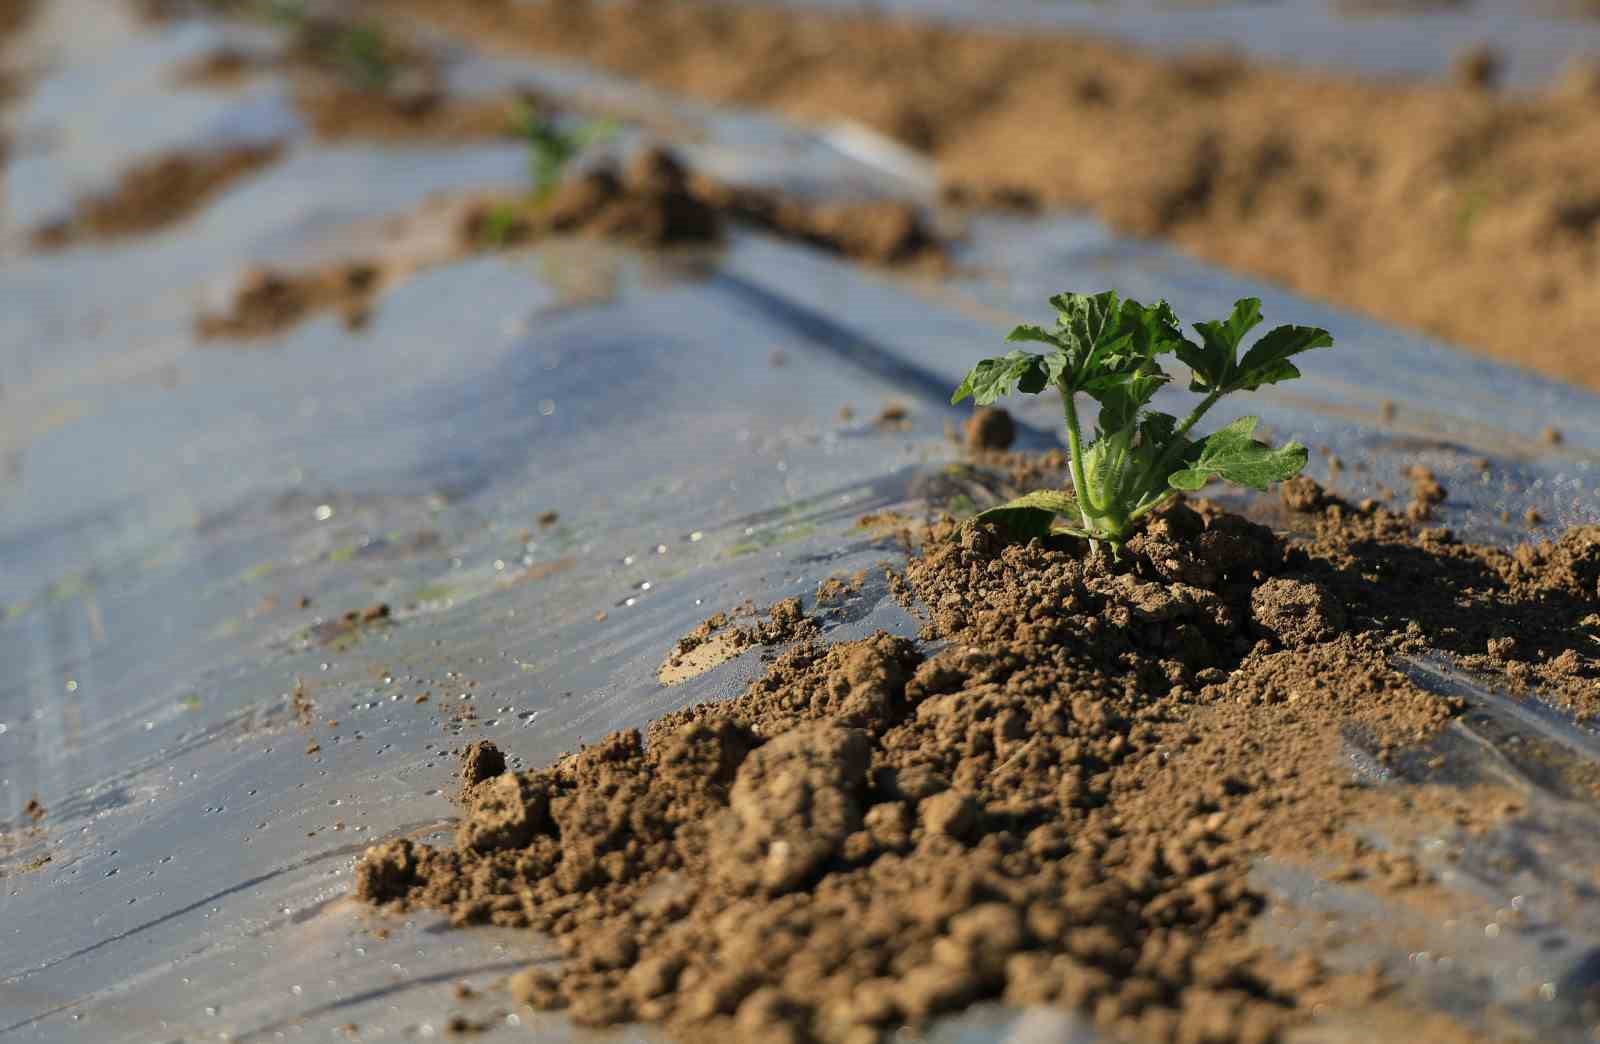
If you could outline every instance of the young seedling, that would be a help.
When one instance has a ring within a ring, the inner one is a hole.
[[[1183,492],[1196,491],[1216,477],[1261,491],[1300,472],[1307,462],[1307,449],[1293,441],[1276,449],[1252,438],[1259,418],[1246,415],[1198,440],[1189,437],[1196,424],[1223,396],[1300,377],[1290,357],[1334,342],[1325,329],[1284,325],[1264,334],[1240,356],[1241,342],[1262,320],[1258,298],[1240,299],[1227,320],[1194,324],[1201,343],[1186,338],[1166,301],[1150,306],[1107,292],[1095,295],[1064,293],[1050,299],[1058,314],[1054,329],[1025,324],[1012,331],[1007,341],[1043,344],[1043,352],[1018,350],[977,363],[953,394],[952,405],[970,397],[985,406],[1016,389],[1033,395],[1054,387],[1061,395],[1067,430],[1072,491],[1035,491],[976,517],[997,524],[1015,540],[1061,532],[1109,544],[1117,554],[1136,522]],[[1172,379],[1158,359],[1170,353],[1191,370],[1190,391],[1204,396],[1183,419],[1148,408],[1157,391]],[[1093,439],[1085,444],[1076,398],[1081,393],[1100,407]]]
[[[484,219],[480,233],[480,238],[484,245],[494,248],[502,248],[511,244],[521,219],[521,213],[513,204],[501,203],[490,209]]]
[[[542,116],[531,106],[525,106],[519,112],[513,124],[516,134],[526,142],[529,150],[530,175],[536,200],[546,198],[559,183],[567,164],[587,147],[609,139],[616,133],[616,124],[609,120],[588,120],[570,129],[562,127],[556,120]]]

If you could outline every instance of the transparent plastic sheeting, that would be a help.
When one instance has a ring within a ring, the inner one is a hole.
[[[691,702],[734,695],[761,667],[754,651],[670,690],[654,674],[674,640],[716,610],[813,592],[824,577],[875,566],[901,552],[853,525],[860,513],[987,494],[949,475],[948,391],[972,358],[1061,287],[1114,287],[1204,316],[1258,293],[1269,319],[1327,325],[1340,349],[1309,357],[1306,380],[1259,400],[1271,430],[1343,457],[1338,489],[1359,499],[1423,462],[1453,490],[1440,519],[1468,538],[1514,540],[1493,519],[1536,503],[1555,527],[1593,518],[1600,415],[1595,398],[1240,279],[1066,216],[972,222],[956,278],[937,283],[891,277],[746,234],[715,255],[669,259],[563,244],[429,269],[385,295],[362,333],[321,317],[262,345],[193,344],[188,324],[212,282],[245,262],[325,256],[354,222],[408,208],[433,191],[513,184],[523,169],[515,148],[373,150],[304,143],[180,227],[131,243],[7,257],[0,296],[0,812],[10,833],[0,857],[0,1038],[23,1041],[318,1040],[352,1024],[363,1039],[442,1033],[449,1012],[487,1019],[504,1039],[578,1040],[560,1019],[513,1011],[503,993],[458,1003],[454,983],[485,985],[549,951],[532,933],[446,929],[437,917],[376,918],[349,899],[352,863],[367,843],[403,832],[448,838],[453,746],[491,738],[525,767]],[[1477,842],[1452,880],[1491,897],[1519,895],[1535,917],[1493,939],[1440,939],[1462,958],[1407,980],[1424,1002],[1467,1014],[1536,980],[1581,985],[1600,965],[1600,905],[1562,897],[1568,877],[1596,864],[1594,813],[1528,778],[1533,818]],[[48,212],[47,185],[93,154],[126,163],[138,149],[111,125],[79,127],[90,92],[118,82],[167,120],[161,140],[200,142],[260,91],[170,107],[159,66],[203,47],[203,29],[85,44],[23,104],[29,177],[5,182],[13,216]],[[889,190],[896,180],[822,135],[654,99],[697,130],[690,157],[724,176]],[[1419,679],[1444,691],[1468,691],[1482,712],[1461,724],[1461,760],[1514,773],[1525,745],[1592,760],[1596,738],[1558,713],[1476,689],[1438,664],[1415,664]],[[1406,967],[1383,902],[1263,866],[1261,885],[1350,921],[1368,956]],[[939,1025],[935,1041],[1092,1040],[1066,1015],[989,1007]],[[824,619],[831,639],[917,629],[876,580]],[[305,641],[305,624],[383,601],[394,616],[353,643]],[[567,88],[627,90],[574,71],[497,65],[461,71],[484,86],[516,75]],[[1017,404],[1027,445],[1054,441],[1056,413],[1046,401]],[[1519,1015],[1554,1040],[1574,1016],[1559,1000]],[[871,420],[891,400],[909,407],[910,430],[880,431]],[[288,694],[299,677],[316,707],[310,728],[297,722]],[[21,807],[37,792],[49,815],[30,833]],[[1558,448],[1537,440],[1551,422],[1567,435]]]

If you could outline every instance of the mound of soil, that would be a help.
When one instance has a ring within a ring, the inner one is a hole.
[[[465,99],[452,97],[437,88],[425,87],[406,92],[361,90],[329,82],[302,83],[295,93],[296,107],[307,119],[317,137],[326,140],[412,141],[441,143],[482,141],[513,136],[512,121],[520,99],[512,95]]]
[[[792,239],[855,259],[879,264],[942,263],[945,254],[916,207],[902,201],[882,200],[813,203],[792,198],[777,190],[728,185],[688,168],[671,150],[650,147],[639,154],[622,170],[607,164],[563,184],[548,201],[533,204],[487,203],[473,215],[465,232],[468,242],[482,242],[495,209],[513,206],[516,213],[496,234],[502,242],[515,245],[546,234],[586,234],[654,247],[717,240],[724,219],[746,224],[782,238]]]
[[[584,749],[539,772],[469,772],[462,821],[449,849],[396,841],[370,848],[357,866],[357,896],[386,910],[444,909],[456,924],[518,925],[554,935],[568,960],[518,973],[508,984],[516,999],[593,1026],[656,1021],[684,1040],[871,1042],[984,999],[1068,1005],[1122,1040],[1268,1042],[1325,1011],[1388,1009],[1389,1026],[1473,1036],[1439,1016],[1403,1007],[1377,972],[1335,973],[1308,952],[1286,959],[1251,936],[1268,903],[1247,878],[1260,856],[1321,869],[1380,892],[1451,901],[1402,846],[1382,852],[1358,838],[1356,827],[1374,820],[1474,832],[1518,813],[1519,795],[1492,787],[1356,786],[1348,764],[1351,742],[1380,763],[1399,764],[1449,723],[1459,704],[1418,688],[1390,662],[1397,652],[1485,652],[1485,666],[1509,675],[1504,656],[1596,711],[1596,669],[1579,621],[1600,595],[1600,528],[1511,552],[1461,545],[1381,509],[1359,512],[1325,491],[1300,489],[1314,533],[1296,542],[1206,504],[1173,506],[1132,540],[1120,561],[1069,539],[1006,546],[991,529],[940,524],[897,582],[928,610],[924,635],[939,651],[884,634],[828,647],[806,635],[736,700],[695,706]],[[1505,618],[1528,622],[1514,643],[1492,636]]]
[[[180,152],[167,154],[130,169],[108,194],[83,201],[70,219],[37,229],[31,237],[35,248],[56,249],[87,239],[112,239],[143,234],[174,224],[198,210],[233,183],[276,161],[281,153],[281,145],[252,145],[207,152]]]
[[[349,328],[358,328],[368,319],[375,295],[419,270],[477,252],[513,247],[554,236],[593,238],[648,249],[718,244],[729,219],[751,223],[768,231],[866,261],[898,265],[943,266],[946,255],[914,206],[903,202],[813,203],[794,201],[775,191],[732,188],[691,170],[666,149],[641,150],[624,168],[610,162],[567,178],[547,198],[501,197],[425,201],[416,213],[395,219],[391,244],[371,260],[343,261],[309,270],[256,270],[240,281],[224,309],[197,317],[195,328],[199,338],[251,339],[278,333],[319,311],[338,310]]]
[[[1483,63],[1468,64],[1467,84],[1376,82],[1269,66],[1225,55],[1155,56],[1119,44],[1040,31],[983,31],[869,14],[816,13],[791,6],[633,0],[514,4],[498,0],[384,0],[385,5],[500,49],[518,48],[576,59],[665,88],[720,103],[771,107],[803,120],[853,118],[935,158],[961,199],[1031,201],[1091,208],[1123,233],[1172,239],[1199,257],[1593,388],[1600,387],[1587,347],[1600,319],[1600,136],[1592,133],[1600,102],[1592,74],[1574,73],[1573,85],[1541,97],[1486,91]]]

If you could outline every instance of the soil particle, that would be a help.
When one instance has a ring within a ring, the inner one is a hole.
[[[526,926],[555,936],[567,960],[518,972],[508,984],[516,1000],[592,1026],[654,1021],[684,1040],[874,1041],[983,999],[1068,1005],[1118,1039],[1273,1041],[1322,1010],[1370,1008],[1385,990],[1374,974],[1335,974],[1309,954],[1287,962],[1251,934],[1268,901],[1248,881],[1261,855],[1311,867],[1333,861],[1345,880],[1384,892],[1428,893],[1434,882],[1405,852],[1377,852],[1355,829],[1371,821],[1477,830],[1517,811],[1514,799],[1428,786],[1351,787],[1349,737],[1382,762],[1434,737],[1460,708],[1419,688],[1387,665],[1388,638],[1410,633],[1400,618],[1478,555],[1454,543],[1425,548],[1395,515],[1321,514],[1316,536],[1290,547],[1269,531],[1201,502],[1168,510],[1116,559],[1069,540],[1006,545],[989,529],[936,527],[900,580],[925,608],[933,654],[886,633],[828,647],[807,639],[789,648],[736,700],[697,705],[585,748],[540,771],[499,774],[478,785],[452,848],[393,841],[370,849],[357,866],[357,895],[386,909],[441,908],[457,923]],[[1597,595],[1600,537],[1591,532],[1494,560],[1509,589]],[[1385,572],[1372,597],[1351,599],[1364,567]],[[769,625],[794,626],[800,606],[781,603]],[[1359,558],[1375,543],[1394,557]]]
[[[1540,436],[1541,441],[1547,445],[1555,446],[1564,443],[1564,436],[1561,430],[1553,426],[1547,426],[1542,429]]]
[[[472,741],[462,752],[461,759],[459,800],[465,803],[475,787],[506,772],[507,766],[505,756],[492,741]]]
[[[1010,415],[1006,410],[996,407],[979,407],[963,426],[965,444],[970,451],[1003,451],[1009,449],[1015,438],[1015,425]]]
[[[539,514],[536,519],[537,524],[542,528],[547,528],[556,524],[559,520],[559,513],[553,510],[548,510]]]
[[[1411,484],[1412,499],[1407,505],[1405,511],[1407,518],[1414,522],[1429,521],[1432,517],[1434,507],[1447,499],[1448,492],[1444,486],[1439,483],[1432,471],[1420,465],[1416,465],[1409,469],[1407,476]]]
[[[1590,387],[1600,387],[1600,372],[1584,349],[1598,321],[1593,286],[1600,224],[1580,219],[1600,193],[1600,140],[1593,133],[1594,96],[1581,89],[1520,96],[1481,88],[1488,67],[1476,62],[1470,85],[1376,79],[1253,62],[1234,55],[1156,53],[1082,35],[958,26],[867,11],[824,12],[786,5],[580,0],[559,4],[389,0],[387,5],[489,44],[575,58],[659,87],[723,104],[770,107],[802,121],[857,120],[931,157],[961,197],[1026,194],[1047,205],[1092,208],[1120,232],[1174,241],[1201,258]]]
[[[23,812],[32,823],[36,825],[46,817],[47,811],[45,807],[40,801],[36,793],[28,801],[24,807]]]
[[[36,249],[56,249],[89,239],[113,239],[143,234],[174,224],[197,211],[231,184],[278,160],[282,150],[279,145],[253,145],[202,153],[173,152],[141,164],[128,171],[108,194],[82,201],[69,219],[37,229],[31,238]]]

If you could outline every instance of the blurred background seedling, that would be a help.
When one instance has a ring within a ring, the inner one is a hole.
[[[521,105],[513,118],[513,130],[517,137],[526,143],[529,154],[529,171],[535,200],[547,198],[559,183],[571,161],[589,147],[611,140],[618,133],[619,124],[610,118],[584,120],[574,125],[565,125],[556,117],[542,113],[532,104]]]

